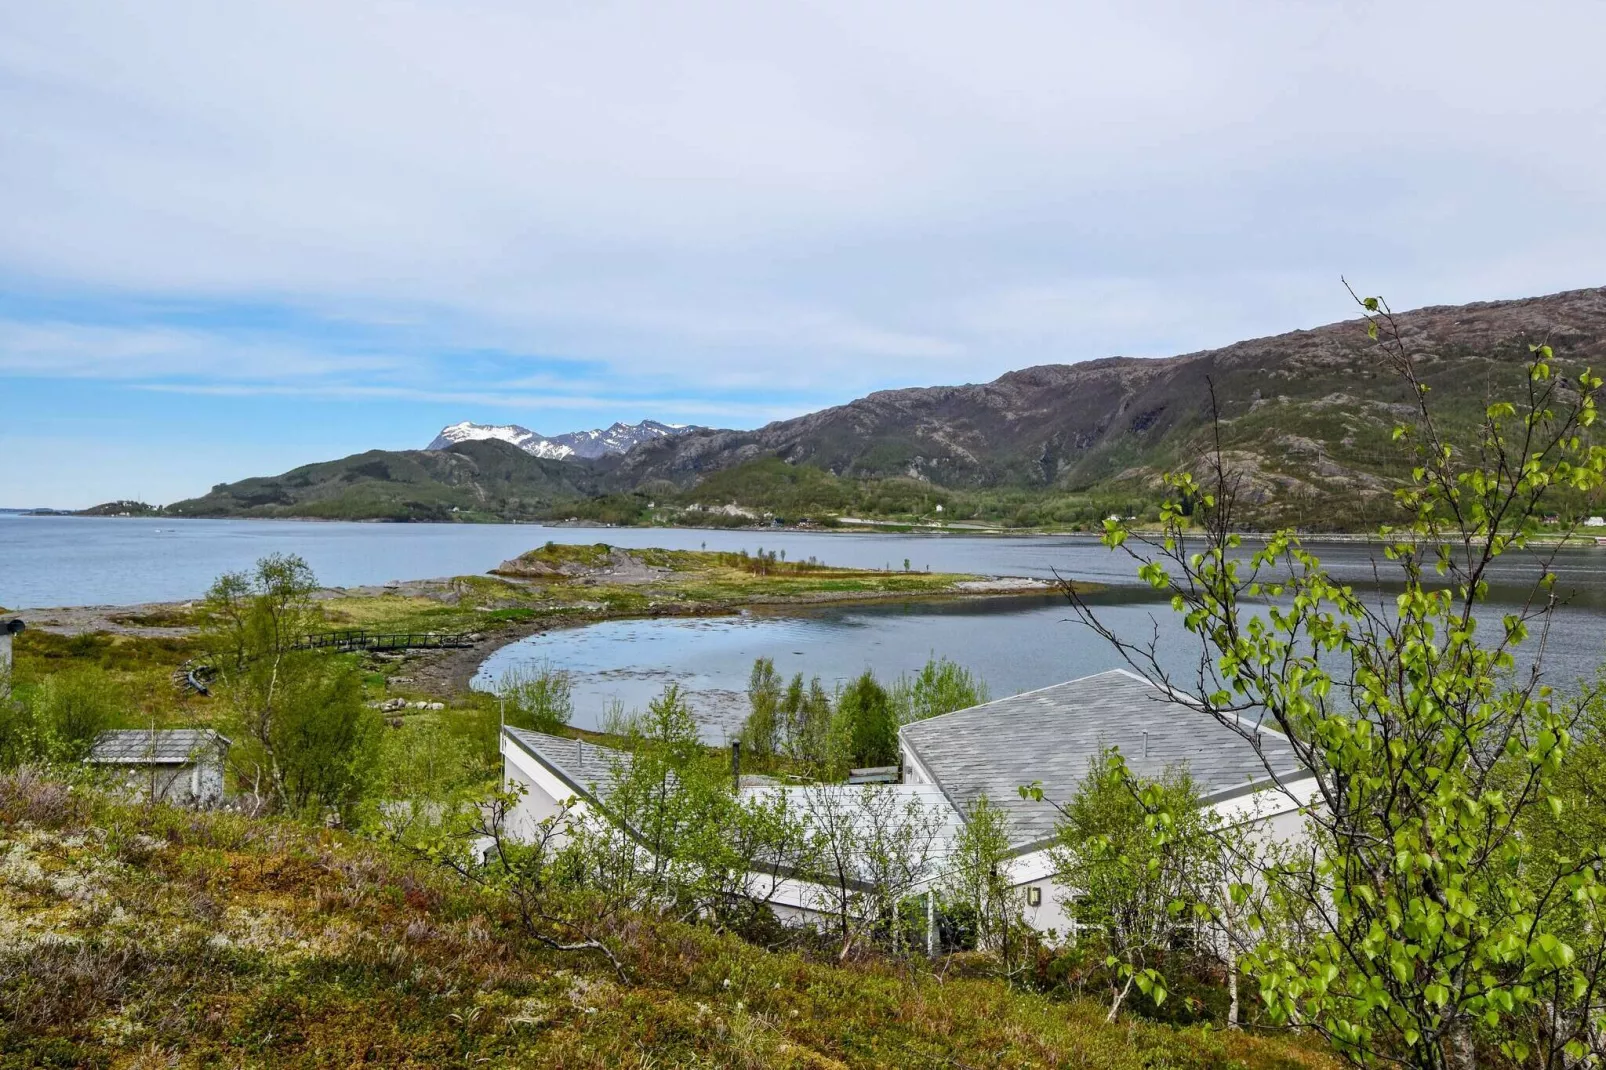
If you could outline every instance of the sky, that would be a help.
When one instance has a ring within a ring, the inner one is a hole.
[[[646,418],[748,428],[891,387],[985,381],[1013,368],[1115,355],[1163,356],[1352,317],[1342,278],[1403,308],[1606,286],[1606,3],[1143,2],[609,2],[101,2],[0,0],[0,506],[80,507],[120,497],[170,503],[224,482],[373,448],[420,448],[449,422],[515,422],[547,434]]]

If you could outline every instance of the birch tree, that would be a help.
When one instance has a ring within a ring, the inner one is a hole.
[[[362,705],[360,680],[354,666],[340,657],[302,648],[302,641],[323,623],[313,596],[319,588],[312,570],[298,556],[272,555],[259,560],[251,573],[225,573],[211,587],[201,605],[201,642],[216,679],[215,690],[228,707],[230,727],[238,745],[229,756],[237,778],[257,804],[292,811],[332,808],[342,812],[361,796],[377,758],[380,718]]]
[[[895,935],[898,907],[923,883],[929,881],[942,823],[942,813],[917,799],[873,784],[860,786],[820,785],[802,792],[804,813],[815,836],[814,908],[827,917],[840,943],[839,959],[880,932]]]
[[[1389,584],[1370,591],[1336,579],[1293,532],[1274,533],[1259,549],[1243,546],[1234,512],[1238,485],[1217,439],[1202,478],[1188,471],[1171,476],[1158,536],[1139,537],[1115,519],[1106,524],[1105,545],[1132,555],[1141,578],[1168,600],[1199,644],[1196,666],[1180,678],[1163,661],[1155,643],[1135,643],[1100,625],[1096,610],[1067,589],[1081,616],[1167,693],[1193,692],[1203,712],[1259,750],[1265,728],[1277,729],[1316,778],[1314,800],[1266,769],[1294,803],[1310,806],[1311,852],[1262,871],[1271,904],[1306,928],[1301,943],[1263,939],[1244,962],[1272,1019],[1314,1028],[1357,1063],[1393,1062],[1434,1070],[1475,1066],[1480,1043],[1507,1060],[1522,1061],[1536,1053],[1532,1023],[1547,1018],[1569,1024],[1539,1032],[1546,1066],[1571,1067],[1600,1061],[1599,960],[1580,954],[1575,916],[1606,898],[1601,843],[1580,843],[1544,855],[1522,831],[1533,811],[1565,812],[1573,730],[1594,689],[1558,692],[1545,672],[1545,649],[1559,603],[1554,551],[1535,542],[1548,499],[1560,492],[1588,502],[1602,490],[1606,451],[1592,439],[1601,377],[1566,365],[1546,343],[1528,347],[1515,402],[1492,397],[1470,434],[1456,433],[1436,412],[1417,356],[1383,301],[1362,300],[1376,365],[1403,385],[1413,410],[1393,436],[1413,457],[1413,470],[1396,492],[1402,523],[1378,532]],[[1533,581],[1522,602],[1498,615],[1488,605],[1493,569],[1520,561]],[[1198,531],[1183,513],[1193,501]]]

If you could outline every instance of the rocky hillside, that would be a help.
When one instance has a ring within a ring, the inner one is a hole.
[[[1407,390],[1382,368],[1361,320],[1354,320],[1165,359],[1119,358],[1023,369],[986,384],[882,391],[857,401],[751,431],[705,431],[642,446],[624,457],[615,475],[629,484],[664,478],[689,488],[709,474],[768,456],[850,477],[908,477],[952,488],[1009,486],[1070,490],[1152,482],[1163,469],[1193,461],[1209,440],[1212,383],[1230,459],[1246,477],[1257,501],[1364,495],[1383,490],[1402,463],[1388,438],[1393,423],[1409,412]],[[1464,423],[1483,411],[1487,397],[1519,389],[1527,344],[1548,339],[1564,363],[1606,365],[1606,289],[1586,289],[1530,299],[1422,309],[1399,316],[1404,337],[1435,389],[1434,402],[1446,419]]]

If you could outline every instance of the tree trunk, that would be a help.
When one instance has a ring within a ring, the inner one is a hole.
[[[1115,1022],[1119,1009],[1134,983],[1135,973],[1127,978],[1125,985],[1118,990],[1114,997],[1106,1019],[1107,1025]]]
[[[1230,1029],[1236,1030],[1240,1028],[1240,1010],[1239,987],[1236,952],[1229,947],[1227,958],[1227,972],[1228,988],[1230,1000],[1228,1012],[1228,1025]]]
[[[1462,1021],[1453,1024],[1446,1032],[1444,1040],[1444,1057],[1448,1070],[1476,1070],[1476,1058],[1471,1028],[1469,1023]]]

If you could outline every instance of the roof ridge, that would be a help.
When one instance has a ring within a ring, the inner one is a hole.
[[[565,749],[573,749],[578,757],[586,747],[615,756],[631,758],[631,753],[623,749],[589,741],[576,737],[569,737],[503,724],[502,732],[517,743],[528,753],[550,769],[580,795],[592,797],[591,785],[584,784],[585,770],[578,761],[572,766],[561,758],[558,747],[542,747],[543,740],[565,745]]]
[[[1036,694],[1105,676],[1120,675],[1156,690],[1162,690],[1157,685],[1138,674],[1121,667],[1114,667],[1109,669],[1005,696],[982,703],[915,721],[900,726],[900,735],[904,730],[938,722],[950,717],[1027,697]]]

